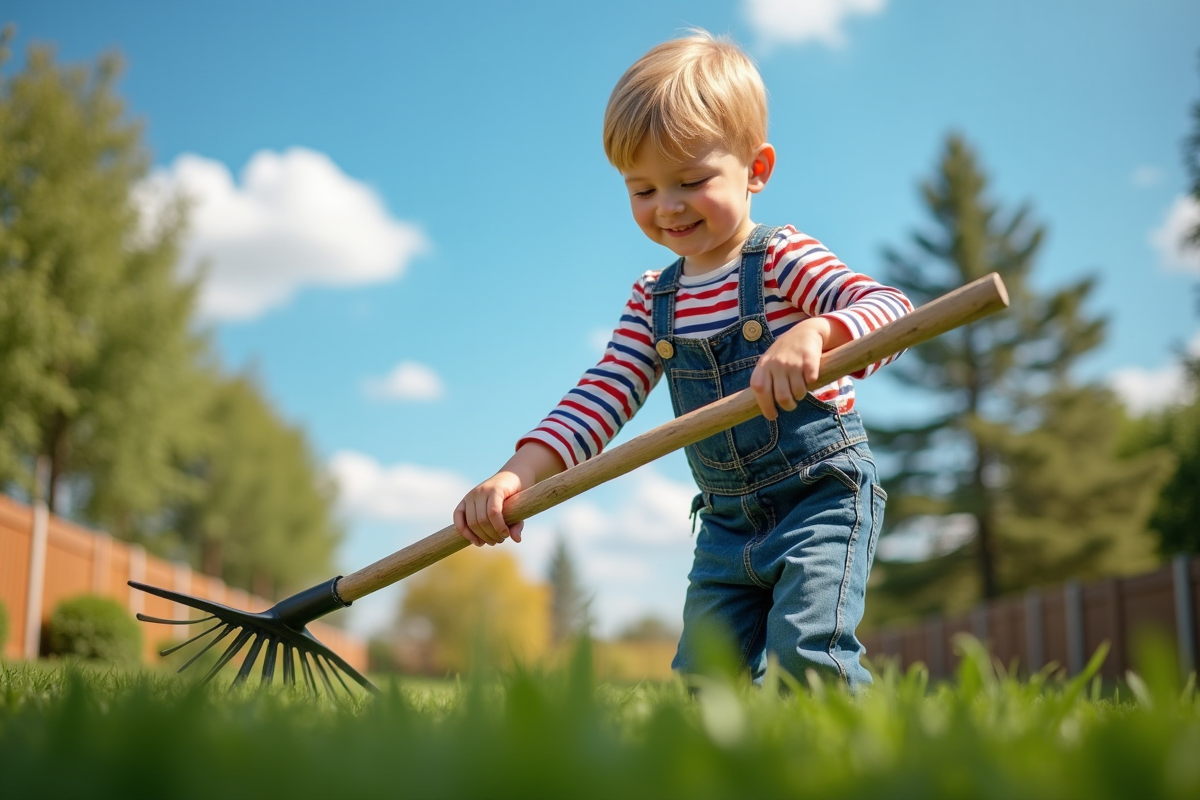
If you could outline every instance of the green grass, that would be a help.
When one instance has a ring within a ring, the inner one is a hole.
[[[1055,798],[1200,797],[1200,703],[1191,684],[1181,685],[1168,651],[1150,648],[1142,661],[1142,675],[1107,693],[1087,674],[1069,682],[1042,675],[1020,682],[994,666],[977,643],[964,639],[966,657],[955,682],[929,686],[924,671],[884,669],[874,689],[857,699],[814,681],[802,687],[772,671],[763,690],[720,679],[703,680],[696,700],[678,683],[624,687],[594,684],[584,651],[569,668],[548,674],[526,671],[453,683],[391,683],[381,696],[338,705],[293,691],[203,691],[164,674],[7,664],[0,673],[0,797],[44,796],[229,798],[252,797],[639,798],[908,797]]]

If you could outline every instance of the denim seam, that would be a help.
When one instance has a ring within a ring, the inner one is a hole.
[[[761,588],[766,589],[772,588],[769,584],[761,580],[753,568],[752,555],[754,548],[770,534],[771,526],[759,534],[757,516],[751,513],[746,501],[752,495],[746,494],[739,499],[744,515],[753,523],[755,530],[755,536],[744,546],[742,555],[743,561],[743,567],[751,581]]]
[[[834,654],[836,643],[840,639],[843,627],[843,618],[844,606],[848,589],[857,539],[861,527],[862,515],[860,504],[860,489],[856,486],[853,494],[855,514],[855,521],[853,529],[847,543],[847,551],[842,582],[840,587],[835,619],[835,628],[827,647],[827,653],[836,665],[843,680],[848,680],[848,674],[845,667]]]
[[[739,491],[729,491],[712,485],[697,478],[698,485],[701,490],[720,496],[739,496],[744,495],[797,474],[813,464],[832,454],[839,452],[855,444],[866,441],[866,437],[862,436],[828,446],[815,453],[809,458],[794,466],[789,470],[777,473],[756,483],[739,487]]]
[[[748,666],[750,651],[769,615],[769,610],[764,609],[759,612],[758,619],[751,634],[746,640],[741,657],[738,671],[740,672]]]

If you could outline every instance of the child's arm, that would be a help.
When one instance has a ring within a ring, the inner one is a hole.
[[[509,527],[503,519],[503,503],[510,496],[565,470],[565,466],[556,452],[536,441],[526,441],[496,474],[470,491],[454,511],[454,524],[460,534],[475,546],[494,545],[509,537],[520,543],[524,522],[519,522]]]
[[[649,272],[638,281],[600,361],[588,371],[541,423],[518,442],[516,454],[492,477],[471,491],[455,511],[454,520],[459,533],[474,544],[497,544],[508,536],[519,542],[522,524],[505,527],[501,507],[509,496],[598,454],[642,405],[661,373],[661,363],[651,340],[649,284],[658,274]]]
[[[823,388],[815,385],[822,353],[853,340],[912,311],[912,304],[902,292],[851,270],[818,241],[788,226],[774,239],[769,249],[764,281],[767,292],[787,301],[801,319],[780,335],[758,362],[750,384],[767,419],[777,418],[776,406],[791,411],[807,391]],[[896,358],[898,353],[853,374],[853,378],[864,378]]]

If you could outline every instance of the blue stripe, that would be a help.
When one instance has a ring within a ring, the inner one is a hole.
[[[620,321],[625,322],[636,323],[641,325],[648,330],[650,329],[650,325],[648,321],[636,316],[626,314],[621,316]]]
[[[575,422],[581,426],[586,430],[591,430],[581,419],[565,411],[558,409],[551,411],[550,416],[563,416]],[[593,455],[584,438],[578,431],[571,429],[571,432],[588,458]]]
[[[826,292],[829,286],[840,278],[839,270],[834,269],[831,275],[817,288],[816,293],[818,300],[821,313],[828,313],[829,310],[834,310],[836,302],[839,292],[830,293],[827,297]],[[832,306],[828,309],[823,308],[827,302]]]
[[[643,402],[632,382],[625,376],[618,373],[612,372],[596,367],[586,371],[585,374],[590,374],[610,379],[619,383],[629,391],[633,398],[636,405],[640,406]]]
[[[838,319],[845,321],[849,319],[857,330],[860,337],[866,333],[866,332],[860,322],[854,314],[843,311],[837,315]]]
[[[905,315],[908,311],[896,299],[882,293],[868,298],[884,304],[887,308],[891,310],[893,319],[897,319]]]
[[[714,322],[687,326],[677,327],[675,333],[679,335],[696,332],[706,332],[719,330],[727,326],[734,317],[727,317],[722,320]]]
[[[576,394],[584,398],[590,402],[602,408],[609,414],[611,419],[619,423],[622,418],[615,408],[610,405],[604,400],[589,393],[580,387],[576,387],[569,391],[568,394]]]
[[[642,362],[653,369],[654,365],[653,360],[641,352],[627,346],[619,344],[614,340],[608,344],[609,348],[620,352],[630,356]]]

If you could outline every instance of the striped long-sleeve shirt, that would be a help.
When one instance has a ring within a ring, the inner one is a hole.
[[[518,442],[538,441],[554,449],[569,468],[598,454],[644,402],[663,371],[652,337],[652,290],[660,271],[650,271],[634,284],[631,297],[599,363],[588,371],[541,423]],[[770,241],[763,269],[765,311],[772,334],[777,337],[804,319],[820,316],[840,321],[854,339],[913,310],[910,301],[899,291],[850,270],[817,240],[787,225]],[[675,335],[704,339],[738,321],[739,258],[721,268],[695,277],[680,275],[675,304]],[[835,405],[842,414],[854,407],[854,391],[850,377],[811,391],[815,398]],[[894,359],[894,355],[852,375],[863,379]]]

